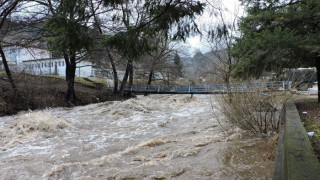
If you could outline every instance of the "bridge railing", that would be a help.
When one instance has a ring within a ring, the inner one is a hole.
[[[125,90],[126,92],[130,92],[153,93],[215,93],[238,92],[245,92],[257,90],[264,91],[280,90],[289,89],[290,85],[291,84],[287,81],[275,81],[271,82],[256,82],[234,83],[224,84],[202,85],[180,85],[158,86],[149,85],[143,86],[139,86],[135,85],[131,86],[126,85]]]

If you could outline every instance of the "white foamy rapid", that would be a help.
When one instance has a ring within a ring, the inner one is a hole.
[[[212,112],[209,94],[194,96],[191,100],[189,95],[152,95],[147,97],[142,96],[122,102],[108,102],[67,109],[63,108],[48,109],[34,112],[20,113],[19,115],[0,118],[0,179],[268,179],[272,178],[273,163],[262,158],[266,144],[266,139],[248,137],[239,130],[233,130],[226,122],[222,124],[229,132],[229,137],[224,133]],[[221,122],[223,119],[220,114],[216,114]]]

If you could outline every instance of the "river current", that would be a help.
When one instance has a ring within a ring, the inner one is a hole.
[[[152,95],[150,96],[139,96],[135,99],[131,99],[124,101],[99,103],[85,106],[70,108],[55,108],[36,111],[22,112],[14,116],[0,117],[0,179],[8,180],[33,179],[168,179],[272,179],[273,162],[263,158],[267,145],[267,139],[260,137],[255,137],[227,123],[221,114],[216,110],[217,104],[214,96],[204,95],[196,95],[192,98],[188,95]]]

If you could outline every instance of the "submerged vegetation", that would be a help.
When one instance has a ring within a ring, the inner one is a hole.
[[[270,94],[266,94],[261,91],[259,91],[252,93],[234,93],[225,95],[221,95],[218,99],[220,112],[226,117],[227,121],[242,129],[246,130],[255,134],[269,134],[267,135],[278,133],[279,129],[281,114],[283,110],[283,105],[286,99],[285,93],[281,92],[274,92]]]

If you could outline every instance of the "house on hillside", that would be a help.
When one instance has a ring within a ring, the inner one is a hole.
[[[26,48],[14,45],[15,46],[4,46],[3,49],[7,59],[9,66],[10,70],[17,71],[23,71],[31,74],[38,75],[54,75],[65,76],[65,71],[66,67],[64,58],[54,58],[51,52],[46,49],[38,48],[29,48],[31,47]],[[94,71],[96,70],[93,64],[89,61],[82,61],[77,64],[76,76],[81,77],[95,77]],[[0,58],[0,69],[4,69],[1,57]]]

